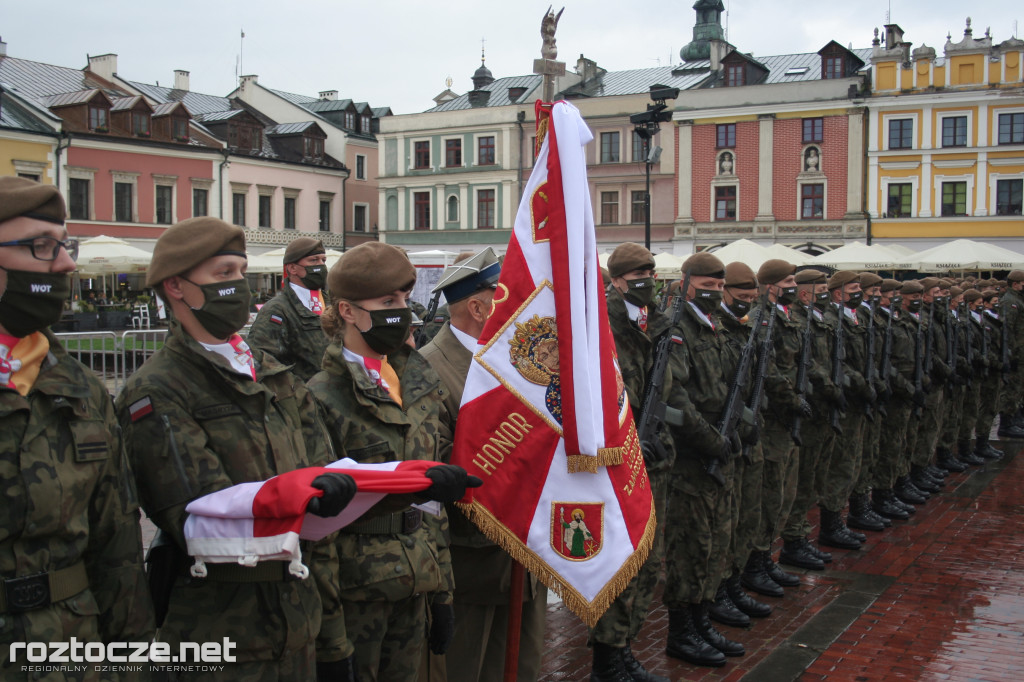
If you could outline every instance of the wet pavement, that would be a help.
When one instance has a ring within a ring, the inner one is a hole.
[[[775,613],[745,629],[716,625],[728,637],[742,643],[748,653],[717,669],[696,667],[664,655],[668,617],[658,598],[633,651],[650,670],[674,680],[828,681],[947,680],[959,682],[1024,681],[1024,457],[1019,452],[1024,443],[995,443],[1009,454],[1005,459],[948,476],[946,487],[918,509],[914,517],[880,533],[871,533],[862,551],[831,550],[835,559],[824,572],[785,568],[802,576],[802,586],[787,589],[784,599],[758,598],[771,604]],[[542,680],[588,681],[591,662],[584,625],[561,603],[549,605]]]

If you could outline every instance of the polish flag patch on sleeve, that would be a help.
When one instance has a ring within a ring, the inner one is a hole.
[[[131,404],[129,407],[130,416],[133,423],[136,422],[152,413],[153,409],[150,397],[146,396],[141,399]]]
[[[279,325],[283,325],[283,318],[279,315],[273,314],[269,317],[271,322]]]

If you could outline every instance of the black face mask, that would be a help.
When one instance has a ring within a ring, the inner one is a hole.
[[[825,311],[830,300],[830,295],[826,292],[821,293],[814,295],[814,306],[820,311]]]
[[[873,295],[868,298],[869,304],[873,307],[877,307],[880,303],[881,299],[881,295]]]
[[[226,339],[244,327],[249,318],[251,295],[247,280],[241,279],[200,285],[190,280],[186,280],[201,290],[205,301],[199,309],[190,307],[199,324],[212,336],[217,339]]]
[[[713,311],[719,307],[722,297],[722,292],[717,290],[700,289],[695,287],[693,303],[699,309],[706,315],[710,315]]]
[[[728,304],[727,308],[738,318],[742,318],[748,314],[752,308],[752,304],[749,302],[734,298],[732,303]]]
[[[796,302],[798,298],[797,293],[797,287],[780,288],[777,294],[777,303],[786,306],[790,305]]]
[[[901,296],[894,296],[891,300],[890,306],[890,310],[898,310],[901,308],[903,300]]]
[[[627,280],[627,290],[622,296],[632,304],[642,308],[647,307],[653,300],[655,292],[654,280],[653,276],[641,279]]]
[[[21,338],[46,328],[60,320],[64,306],[70,295],[70,276],[66,273],[36,272],[8,269],[4,268],[7,274],[7,282],[5,291],[0,297],[0,324],[13,336]]]
[[[408,338],[412,316],[412,311],[409,307],[374,310],[367,310],[353,303],[357,307],[369,313],[372,326],[367,330],[359,330],[364,340],[372,350],[383,355],[389,355],[401,348]]]
[[[305,267],[306,275],[300,279],[304,287],[311,290],[322,290],[326,282],[327,270],[326,265],[311,265]]]
[[[848,294],[848,300],[843,304],[847,307],[851,309],[856,309],[860,305],[863,300],[863,292],[853,292]]]
[[[922,310],[923,304],[923,300],[913,300],[908,303],[907,308],[909,312],[918,313]]]

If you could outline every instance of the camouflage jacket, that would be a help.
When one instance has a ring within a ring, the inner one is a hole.
[[[800,344],[803,330],[798,320],[778,309],[776,313],[772,339],[772,357],[769,363],[765,381],[765,406],[769,423],[786,428],[793,420],[798,404],[797,394],[795,390],[800,350]],[[769,308],[765,309],[761,323],[763,333],[767,330],[771,308],[775,304],[768,302]],[[756,314],[756,310],[751,313],[752,319]]]
[[[387,358],[399,378],[403,405],[398,405],[384,389],[371,380],[362,367],[345,359],[342,345],[332,342],[326,353],[322,370],[308,382],[309,388],[323,406],[327,427],[336,450],[359,462],[374,463],[417,459],[439,461],[441,451],[449,445],[442,442],[439,413],[447,392],[437,374],[420,354],[405,346]],[[342,599],[358,602],[402,600],[419,593],[434,593],[433,600],[438,603],[450,603],[453,584],[446,514],[440,517],[424,514],[424,524],[410,534],[364,534],[341,531],[336,540],[340,562],[339,588]]]
[[[861,324],[859,318],[854,322],[841,305],[832,304],[827,318],[833,326],[833,334],[835,334],[835,325],[841,322],[843,338],[843,368],[845,384],[845,396],[850,406],[863,408],[870,396],[869,387],[864,374],[867,364],[867,347],[868,329],[865,324]]]
[[[312,394],[289,370],[268,354],[253,349],[257,378],[255,382],[231,369],[226,359],[203,348],[173,320],[166,343],[130,379],[115,403],[136,477],[142,506],[150,518],[184,551],[185,506],[194,499],[239,483],[266,480],[275,475],[306,466],[326,464],[336,459]],[[332,651],[335,659],[351,654],[351,644],[347,642],[340,603],[334,596],[337,566],[332,542],[319,542],[310,569],[316,580],[288,580],[273,582],[220,582],[182,578],[175,587],[161,638],[194,641],[201,634],[215,640],[227,635],[237,641],[241,660],[260,660],[277,657],[285,643],[312,642],[319,630],[318,648]]]
[[[272,299],[260,309],[247,336],[247,342],[251,348],[258,349],[270,354],[281,363],[292,366],[292,372],[303,381],[307,381],[320,370],[323,355],[329,342],[321,327],[320,316],[307,309],[287,281],[284,288]]]
[[[990,376],[1000,374],[1002,369],[1002,347],[1003,343],[1002,332],[1002,320],[997,313],[994,315],[985,310],[982,312],[983,336],[983,347],[987,346],[989,362],[990,362]]]
[[[807,371],[811,389],[811,396],[805,396],[815,407],[815,419],[822,420],[828,418],[829,410],[819,409],[816,402],[820,399],[832,403],[838,399],[838,394],[831,376],[831,363],[834,340],[833,328],[829,324],[822,312],[818,311],[811,319],[811,361]],[[802,305],[795,305],[790,308],[793,319],[800,325],[802,332],[806,330],[808,309]]]
[[[1008,336],[1010,340],[1010,357],[1019,360],[1021,356],[1021,347],[1024,342],[1024,292],[1019,291],[1009,288],[1000,300],[1000,319],[1009,326]]]
[[[881,395],[886,385],[884,380],[882,362],[882,347],[884,343],[885,329],[888,318],[882,314],[881,306],[877,306],[873,316],[870,305],[863,301],[857,309],[859,325],[865,329],[866,359],[868,354],[867,346],[871,337],[867,334],[873,334],[874,346],[873,362],[874,366],[874,387],[877,393]],[[861,373],[867,378],[867,362]]]
[[[152,607],[143,571],[138,505],[109,394],[93,374],[66,353],[55,336],[46,333],[51,348],[27,397],[0,387],[0,535],[0,578],[5,580],[84,565],[89,587],[68,599],[20,613],[0,612],[0,678],[5,680],[30,679],[24,653],[11,665],[8,643],[65,641],[74,636],[80,641],[148,641],[154,629]]]
[[[925,338],[931,337],[932,351],[930,360],[932,367],[931,378],[936,381],[943,382],[951,376],[951,369],[948,363],[947,346],[946,320],[949,315],[948,309],[944,311],[939,311],[939,306],[935,306],[936,312],[932,313],[932,305],[927,305],[921,317],[926,327]],[[926,367],[929,359],[926,357]]]
[[[442,327],[450,319],[447,302],[438,306],[431,320],[424,319],[421,336],[421,343],[425,345],[436,336]],[[424,314],[427,312],[425,308]]]

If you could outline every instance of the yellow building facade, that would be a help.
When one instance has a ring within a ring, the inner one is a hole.
[[[0,175],[26,177],[47,184],[57,184],[57,160],[59,120],[51,114],[0,87]]]
[[[884,38],[875,37],[872,58],[872,95],[868,101],[867,168],[867,194],[872,236],[881,242],[894,241],[920,249],[959,237],[1024,245],[1022,198],[1024,191],[1024,40],[1010,39],[994,45],[987,29],[983,38],[974,38],[969,18],[963,39],[955,43],[948,37],[941,58],[927,45],[912,50],[899,26],[887,25]]]

